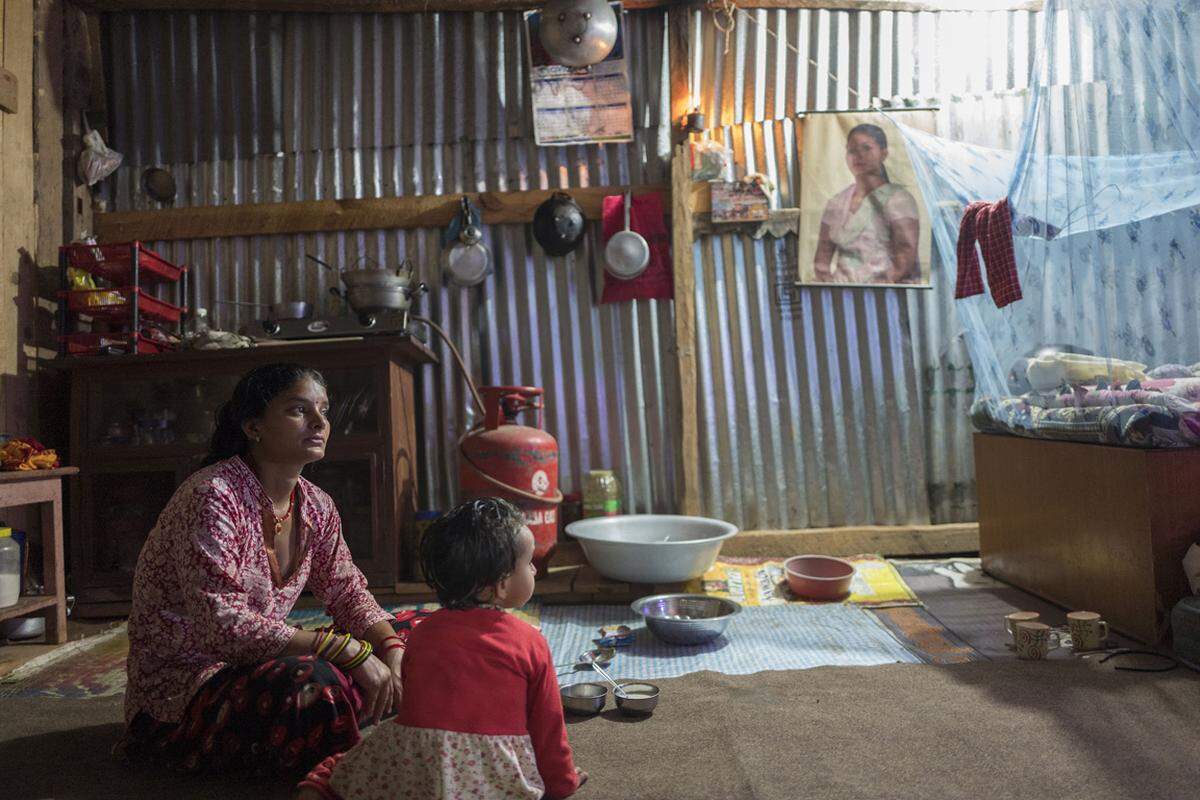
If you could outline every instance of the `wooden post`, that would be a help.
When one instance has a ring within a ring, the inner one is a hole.
[[[56,606],[46,615],[46,641],[61,644],[67,641],[67,623],[65,591],[65,565],[61,479],[55,477],[51,491],[51,500],[41,504],[41,530],[43,554],[43,581],[46,593],[56,598]]]
[[[693,515],[701,513],[695,349],[695,296],[694,291],[692,183],[690,175],[686,139],[681,126],[683,116],[689,111],[692,100],[690,85],[690,50],[688,38],[689,7],[672,7],[668,12],[668,35],[672,124],[674,146],[672,156],[672,237],[675,339],[679,380],[679,398],[676,458],[677,468],[676,491],[679,513]]]
[[[696,404],[695,323],[692,189],[683,120],[693,104],[690,82],[690,50],[688,33],[691,8],[677,5],[668,11],[668,34],[672,139],[674,145],[672,161],[672,240],[674,291],[674,313],[679,389],[677,448],[677,493],[679,512],[686,514],[700,513],[698,419]]]
[[[38,221],[38,235],[35,259],[39,266],[57,265],[57,247],[63,243],[64,219],[70,212],[71,201],[64,202],[64,187],[63,118],[64,103],[63,86],[65,58],[63,0],[40,0],[36,4],[34,69],[35,83],[34,87],[35,199]]]
[[[672,144],[678,144],[686,140],[687,136],[683,131],[683,119],[690,112],[693,101],[690,84],[690,51],[688,34],[691,9],[685,6],[671,8],[668,12],[668,37]]]
[[[693,217],[690,201],[691,180],[686,148],[685,144],[676,147],[672,161],[672,241],[674,288],[674,319],[680,396],[678,449],[677,454],[679,511],[684,514],[693,515],[700,513],[700,487],[697,394],[697,372],[695,356],[695,284],[693,254]]]

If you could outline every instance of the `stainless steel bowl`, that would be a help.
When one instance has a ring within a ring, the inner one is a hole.
[[[16,641],[42,637],[45,633],[45,617],[28,616],[26,617],[7,620],[0,624],[0,640],[5,639]]]
[[[564,709],[582,715],[593,715],[599,713],[605,706],[607,699],[608,687],[598,683],[586,682],[565,686],[560,689],[560,693]]]
[[[623,697],[615,692],[613,693],[618,707],[622,714],[628,716],[643,716],[652,713],[657,705],[660,693],[659,687],[654,684],[642,681],[628,680],[617,680],[627,696]]]
[[[724,632],[733,616],[741,612],[741,605],[728,599],[695,594],[661,594],[640,598],[631,604],[633,610],[644,618],[648,629],[661,640],[672,644],[695,645],[707,642],[719,636]]]

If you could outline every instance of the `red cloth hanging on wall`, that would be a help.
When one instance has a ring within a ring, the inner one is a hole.
[[[630,228],[644,237],[649,245],[650,257],[647,267],[641,275],[629,280],[622,280],[604,271],[604,287],[600,303],[612,303],[640,299],[673,299],[673,275],[670,234],[664,220],[664,211],[660,197],[656,193],[633,196],[630,217]],[[602,207],[602,228],[604,244],[615,234],[624,229],[624,195],[605,196]]]

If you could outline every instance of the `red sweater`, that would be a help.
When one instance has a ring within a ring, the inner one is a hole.
[[[463,611],[439,610],[413,627],[403,662],[403,695],[400,713],[389,723],[400,727],[380,730],[348,752],[331,756],[314,768],[300,785],[314,790],[329,800],[343,800],[332,785],[350,788],[365,782],[371,785],[393,768],[385,760],[396,758],[395,769],[402,770],[406,747],[395,745],[403,741],[422,747],[399,732],[416,729],[484,736],[528,737],[547,798],[565,799],[578,788],[578,779],[567,739],[559,689],[548,645],[539,631],[516,617],[495,609],[473,609]],[[441,752],[450,761],[435,769],[455,769],[449,753]],[[407,789],[420,791],[418,777],[411,778],[418,784]],[[395,730],[400,738],[388,735]]]
[[[558,682],[548,645],[540,632],[519,618],[495,609],[448,610],[443,608],[413,628],[403,662],[403,701],[396,722],[408,726],[490,735],[530,735],[548,798],[565,798],[577,789],[577,778],[565,727]]]

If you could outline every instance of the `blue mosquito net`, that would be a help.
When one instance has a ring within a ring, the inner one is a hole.
[[[1200,294],[1200,94],[1200,3],[1185,0],[1048,0],[1044,12],[1044,40],[1037,57],[1018,150],[1000,150],[936,136],[898,124],[908,147],[945,269],[940,290],[954,284],[959,225],[969,202],[1008,200],[1012,218],[1013,246],[1022,299],[1000,308],[989,291],[955,301],[975,372],[976,397],[972,415],[983,430],[1143,446],[1200,445],[1200,333],[1197,304]]]

